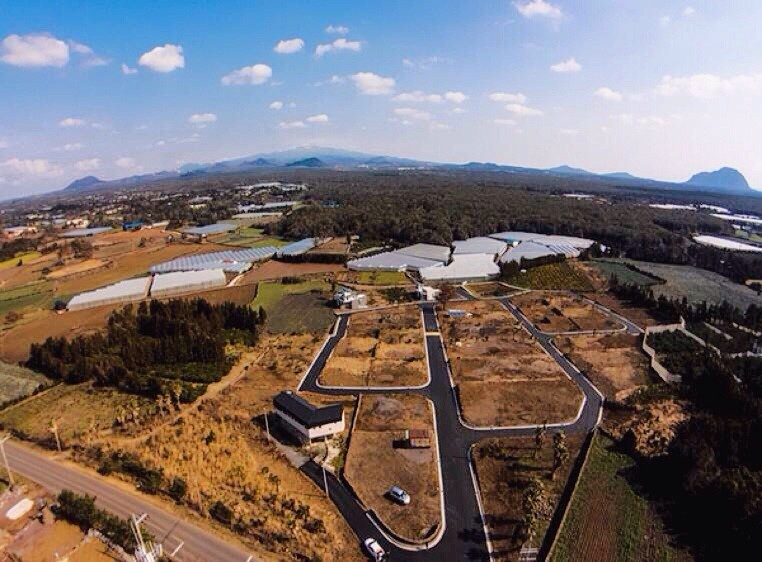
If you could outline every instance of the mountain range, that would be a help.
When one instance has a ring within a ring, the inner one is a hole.
[[[452,170],[513,173],[585,177],[615,180],[629,187],[654,187],[679,190],[704,191],[728,194],[762,195],[751,188],[741,173],[734,169],[726,167],[716,171],[697,173],[684,183],[672,183],[638,177],[626,172],[598,174],[580,168],[564,165],[548,169],[541,169],[504,165],[487,162],[470,162],[463,164],[451,164],[417,160],[392,156],[367,154],[361,152],[325,147],[303,146],[287,150],[265,153],[217,162],[184,164],[176,170],[127,177],[108,181],[92,176],[87,176],[73,181],[63,190],[77,192],[105,188],[120,188],[149,184],[155,181],[220,173],[237,173],[262,169],[295,168],[323,168],[345,170],[378,169],[413,170]]]

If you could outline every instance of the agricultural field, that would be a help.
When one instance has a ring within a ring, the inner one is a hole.
[[[351,315],[346,335],[337,345],[319,378],[319,383],[328,386],[416,386],[426,383],[427,371],[420,310],[416,307],[400,307],[395,309],[356,313]]]
[[[265,237],[263,229],[254,227],[242,227],[236,232],[232,232],[218,239],[217,242],[221,244],[243,247],[250,247],[257,242]]]
[[[55,448],[55,442],[51,427],[52,422],[57,422],[60,439],[64,448],[75,444],[86,444],[103,436],[113,434],[117,427],[121,430],[136,430],[153,419],[156,407],[153,401],[132,395],[124,394],[113,389],[95,387],[88,382],[77,385],[57,385],[28,400],[0,412],[0,426],[21,438],[39,443],[51,448]],[[124,415],[132,421],[119,424],[116,419]]]
[[[282,299],[287,295],[293,294],[308,293],[312,291],[316,291],[327,295],[331,288],[323,278],[305,278],[296,283],[284,283],[280,281],[267,281],[259,283],[256,297],[252,303],[252,307],[257,308],[262,307],[269,313],[271,309]]]
[[[635,306],[621,299],[610,293],[599,292],[595,294],[587,295],[592,300],[621,315],[642,328],[658,325],[661,322],[654,316],[646,309]]]
[[[437,456],[436,443],[433,437],[433,412],[426,398],[415,395],[368,395],[361,398],[356,425],[352,433],[343,474],[365,506],[373,510],[386,525],[397,534],[410,540],[421,541],[433,534],[440,523],[440,512],[439,479],[436,461]],[[405,429],[428,429],[432,442],[431,448],[409,449],[404,442]],[[411,503],[406,506],[399,505],[385,495],[393,485],[399,486],[411,495]]]
[[[612,319],[590,304],[574,294],[566,293],[554,293],[530,292],[515,297],[511,300],[537,328],[547,333],[555,333],[602,330],[616,330],[624,327],[621,323]]]
[[[268,246],[281,247],[290,244],[293,240],[285,240],[280,238],[274,237],[265,237],[252,242],[248,246],[253,248],[264,247]]]
[[[627,478],[627,471],[636,464],[632,458],[616,450],[613,441],[599,434],[595,439],[551,558],[551,562],[597,562],[601,560],[615,560],[623,562],[658,561],[688,562],[692,559],[689,554],[675,547],[655,509]]]
[[[539,547],[574,462],[579,453],[583,437],[579,435],[566,435],[566,444],[570,458],[553,474],[553,436],[547,433],[538,449],[534,437],[520,437],[489,439],[482,441],[475,446],[472,453],[492,546],[494,550],[494,559],[501,562],[516,562],[520,560],[521,541],[516,537],[518,524],[523,515],[522,507],[524,494],[532,479],[536,479],[544,491],[540,505],[538,521],[533,530],[533,538],[524,546]]]
[[[640,350],[640,337],[623,333],[621,334],[565,336],[553,340],[560,351],[592,381],[608,400],[621,401],[638,389],[650,382],[648,357]]]
[[[678,299],[687,298],[690,303],[697,303],[703,301],[719,304],[724,300],[743,310],[753,303],[759,304],[759,297],[755,291],[748,287],[736,283],[716,273],[689,266],[661,264],[628,260],[621,260],[625,263],[631,264],[648,273],[664,279],[666,283],[652,286],[655,295]]]
[[[468,290],[482,298],[496,298],[508,296],[517,293],[516,289],[511,288],[499,282],[490,282],[488,283],[469,283],[467,286]]]
[[[454,318],[440,313],[439,319],[464,419],[474,426],[502,426],[524,424],[554,423],[572,419],[577,415],[582,399],[581,391],[562,371],[557,364],[498,302],[486,300],[458,303],[458,308],[470,313],[470,317]]]
[[[53,287],[50,282],[40,281],[28,284],[20,287],[9,289],[0,289],[0,317],[5,317],[8,313],[13,312],[20,314],[36,309],[42,309],[51,310],[54,299]],[[11,319],[5,318],[5,323],[14,323],[7,321]]]
[[[596,259],[588,262],[590,266],[598,271],[606,281],[613,275],[617,277],[620,283],[634,284],[642,286],[651,286],[659,283],[659,281],[634,269],[619,261],[612,261],[601,259]]]
[[[56,269],[45,276],[46,279],[51,280],[58,280],[75,275],[81,275],[102,267],[106,267],[111,265],[110,261],[99,259],[87,259],[75,262]]]
[[[357,279],[355,282],[359,284],[376,285],[405,285],[410,284],[410,280],[407,277],[404,272],[388,271],[362,271],[357,273]]]
[[[302,333],[307,332],[324,334],[335,321],[336,317],[331,304],[330,296],[327,292],[314,290],[306,293],[287,294],[268,309],[266,329],[272,334],[285,333]]]
[[[0,408],[8,404],[17,401],[43,389],[52,384],[52,381],[40,374],[16,365],[0,362]]]
[[[345,237],[333,237],[328,241],[309,251],[308,253],[317,254],[346,254],[349,252],[350,246]]]
[[[258,281],[279,279],[285,276],[294,277],[322,274],[329,275],[345,271],[345,267],[341,264],[305,263],[292,263],[270,260],[260,264],[255,264],[254,268],[244,274],[242,283],[249,283]]]
[[[17,266],[19,261],[20,261],[24,264],[41,256],[42,254],[35,251],[31,251],[18,254],[12,258],[0,262],[0,270],[1,270]]]
[[[519,272],[510,278],[505,280],[508,284],[524,288],[543,290],[571,290],[581,292],[591,291],[595,288],[589,277],[584,273],[583,269],[568,261],[553,263],[530,268],[524,273]]]

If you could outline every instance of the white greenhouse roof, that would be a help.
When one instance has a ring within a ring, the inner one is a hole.
[[[533,239],[533,241],[548,245],[567,245],[579,249],[586,249],[593,245],[596,242],[594,240],[576,237],[556,235],[544,235]]]
[[[724,249],[740,251],[758,252],[762,252],[762,246],[757,246],[739,241],[735,241],[720,237],[705,235],[697,235],[693,237],[694,241],[700,244],[708,245]]]
[[[291,243],[278,249],[276,253],[277,256],[293,256],[303,254],[312,249],[317,245],[318,239],[316,238],[306,238],[295,242]]]
[[[557,254],[563,252],[558,252],[547,246],[533,241],[519,243],[521,244],[508,250],[500,259],[500,263],[506,263],[514,261],[519,262],[523,259],[529,260]]]
[[[72,238],[77,237],[84,237],[91,236],[111,231],[113,229],[110,227],[100,227],[96,228],[83,228],[68,230],[61,233],[62,237]]]
[[[401,248],[396,252],[406,255],[445,263],[449,261],[451,251],[451,247],[420,243]]]
[[[489,235],[489,237],[511,243],[518,242],[522,242],[535,239],[540,237],[543,235],[535,233],[518,231],[507,231]]]
[[[140,300],[146,297],[151,281],[150,276],[141,278],[125,280],[93,291],[82,293],[73,297],[66,306],[71,310],[87,308],[108,304]]]
[[[217,223],[210,225],[186,228],[182,232],[187,234],[198,235],[206,235],[223,233],[232,231],[238,228],[238,225],[229,223]]]
[[[500,268],[493,260],[492,256],[487,254],[467,254],[463,255],[455,255],[452,262],[446,266],[424,268],[419,271],[421,278],[425,281],[462,281],[487,279],[496,277],[500,272]]]
[[[213,270],[189,271],[182,271],[155,275],[151,289],[151,297],[159,297],[206,288],[220,287],[226,285],[226,278],[223,269],[211,269]]]
[[[385,252],[371,256],[348,261],[346,266],[351,270],[371,270],[402,271],[408,269],[417,270],[423,268],[438,267],[442,267],[442,262],[417,257],[404,254],[397,251],[392,252]]]
[[[476,237],[465,240],[453,242],[454,250],[454,255],[473,254],[487,254],[493,256],[504,252],[507,246],[506,242],[487,237]]]
[[[149,269],[153,273],[165,273],[175,271],[194,271],[212,269],[221,269],[228,272],[239,273],[248,270],[253,262],[269,259],[275,255],[277,248],[270,246],[216,252],[186,256],[154,265]]]

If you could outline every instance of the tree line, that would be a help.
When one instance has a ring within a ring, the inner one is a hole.
[[[220,380],[229,369],[230,365],[225,353],[226,344],[234,342],[252,345],[257,341],[259,324],[265,319],[251,308],[227,302],[215,306],[202,299],[185,300],[177,299],[164,302],[156,300],[140,303],[136,310],[131,304],[111,314],[105,331],[90,335],[78,336],[70,340],[63,338],[48,338],[44,343],[32,344],[26,366],[56,380],[71,384],[92,381],[98,385],[115,387],[127,392],[152,398],[174,394],[181,402],[191,402],[205,392],[207,384]]]

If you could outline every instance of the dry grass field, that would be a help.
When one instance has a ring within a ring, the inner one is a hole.
[[[487,283],[468,283],[467,289],[482,298],[500,297],[509,296],[517,292],[517,290],[509,287],[499,282],[491,282]]]
[[[553,455],[552,435],[546,435],[542,446],[537,450],[534,437],[522,437],[491,439],[480,442],[472,451],[482,500],[494,553],[494,560],[502,562],[518,562],[521,545],[513,537],[522,515],[522,499],[531,479],[536,477],[541,483],[545,492],[539,520],[534,530],[535,534],[528,546],[539,546],[582,443],[582,435],[567,435],[566,442],[570,457],[552,479]]]
[[[582,398],[581,392],[565,375],[558,366],[517,322],[513,316],[496,301],[469,301],[458,304],[458,308],[471,313],[472,317],[454,318],[441,314],[439,319],[455,383],[457,387],[464,419],[472,425],[489,426],[561,422],[576,417]]]
[[[426,398],[414,395],[390,395],[365,396],[361,398],[356,425],[351,437],[344,473],[346,478],[364,504],[375,512],[384,523],[398,535],[412,540],[421,541],[431,534],[440,523],[439,479],[436,464],[436,444],[433,439],[433,412]],[[432,447],[427,449],[409,449],[402,445],[405,429],[428,429],[432,437]],[[385,496],[393,485],[399,486],[411,495],[411,504],[402,507]]]
[[[600,304],[621,315],[642,328],[657,325],[661,323],[645,309],[633,306],[623,301],[610,293],[598,293],[588,296]]]
[[[511,299],[521,310],[539,329],[545,332],[571,332],[578,331],[611,330],[622,328],[621,323],[614,321],[591,305],[573,294],[559,293],[529,292]]]
[[[579,369],[587,375],[608,400],[620,401],[636,390],[649,382],[649,365],[647,356],[640,350],[640,337],[628,334],[612,334],[608,335],[592,335],[564,336],[555,339],[555,344]]]
[[[0,407],[30,395],[50,385],[52,381],[44,376],[35,372],[16,365],[0,362]]]
[[[244,274],[242,283],[250,283],[258,281],[278,279],[287,276],[301,277],[308,275],[326,274],[327,275],[346,270],[344,266],[340,264],[306,263],[288,263],[271,260],[255,266],[253,269]]]
[[[336,347],[319,379],[321,384],[329,386],[415,386],[425,383],[427,376],[419,307],[401,307],[394,309],[356,313],[351,316],[346,334]]]
[[[75,262],[56,269],[45,277],[49,280],[58,280],[75,275],[81,275],[103,267],[109,266],[112,262],[100,259],[87,259]]]

